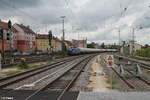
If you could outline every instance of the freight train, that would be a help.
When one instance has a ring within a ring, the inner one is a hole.
[[[101,49],[87,48],[70,48],[67,50],[67,54],[70,55],[74,55],[83,54],[96,53],[109,52],[117,52],[117,49]]]

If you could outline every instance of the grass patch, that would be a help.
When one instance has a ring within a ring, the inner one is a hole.
[[[3,72],[1,73],[7,76],[15,74],[22,71],[18,70],[13,70],[11,71]]]
[[[9,71],[1,72],[0,74],[3,74],[0,76],[4,77],[5,76],[9,76],[15,74],[19,72],[26,71],[27,70],[36,68],[41,67],[50,63],[51,62],[46,62],[37,64],[33,64],[27,65],[27,64],[23,62],[24,63],[20,62],[16,67],[18,68],[14,70],[7,70]]]
[[[25,59],[21,59],[21,60],[17,66],[18,69],[28,69],[30,67],[26,64]]]
[[[150,70],[147,70],[146,73],[150,74]]]
[[[117,85],[117,80],[115,79],[109,80],[111,79],[107,79],[106,82],[107,83],[111,85],[107,88],[112,89],[120,89],[120,87],[121,86]]]
[[[43,64],[39,64],[41,65],[32,65],[28,68],[37,68],[45,65]]]
[[[118,82],[114,79],[110,80],[111,79],[107,79],[106,82],[109,84],[116,84]]]

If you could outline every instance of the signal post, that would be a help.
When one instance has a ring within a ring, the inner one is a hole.
[[[50,54],[50,59],[53,60],[53,51],[52,42],[53,36],[52,35],[52,31],[50,29],[48,36],[50,49],[49,56]]]

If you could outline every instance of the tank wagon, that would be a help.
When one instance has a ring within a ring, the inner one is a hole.
[[[109,52],[117,52],[117,50],[115,49],[100,49],[86,48],[69,48],[67,51],[68,55],[74,55],[83,54],[96,53]]]

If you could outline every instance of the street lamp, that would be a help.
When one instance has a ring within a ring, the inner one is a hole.
[[[135,31],[136,29],[140,29],[140,30],[144,28],[141,26],[137,27],[133,27],[132,30],[133,30],[132,33],[132,42],[131,40],[132,44],[132,57],[134,55],[135,49]]]
[[[59,18],[62,18],[62,30],[63,34],[62,41],[62,51],[65,52],[65,43],[64,45],[65,37],[65,33],[64,24],[64,20],[66,16],[62,16]]]
[[[64,26],[64,22],[65,16],[61,16],[60,18],[62,18],[62,26],[63,38],[63,42],[65,39],[65,33]]]

